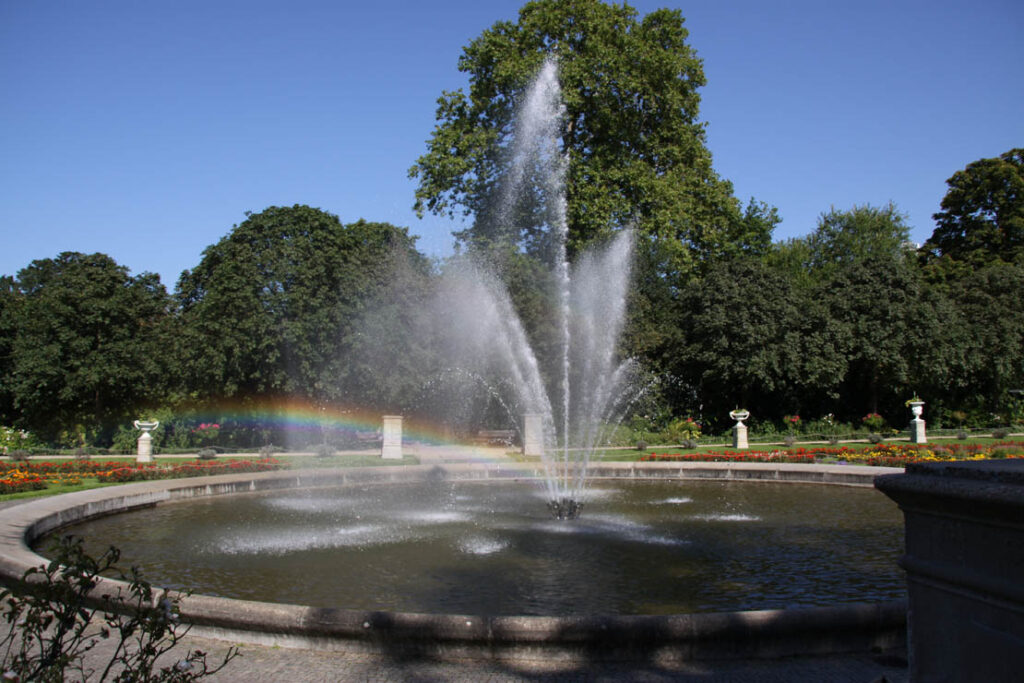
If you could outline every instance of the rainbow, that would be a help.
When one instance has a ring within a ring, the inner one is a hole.
[[[259,430],[266,429],[300,437],[304,434],[319,438],[319,434],[344,433],[372,434],[380,431],[383,413],[355,406],[343,406],[335,404],[317,404],[305,400],[288,398],[256,403],[249,401],[223,401],[194,410],[185,411],[178,416],[199,427],[213,426]],[[449,427],[443,424],[405,416],[403,420],[403,439],[434,445],[450,444],[456,442]]]

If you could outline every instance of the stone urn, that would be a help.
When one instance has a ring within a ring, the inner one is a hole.
[[[737,409],[729,412],[729,417],[737,422],[733,429],[733,440],[732,447],[736,449],[746,449],[749,447],[747,431],[747,426],[742,422],[750,417],[749,411],[742,409]]]
[[[909,427],[911,443],[923,444],[927,443],[926,428],[925,422],[922,418],[924,402],[916,398],[907,402],[907,406],[910,407],[913,417]]]
[[[135,420],[134,423],[135,428],[141,430],[142,434],[137,441],[137,462],[152,462],[152,438],[149,432],[155,429],[160,425],[159,421],[151,421]]]
[[[749,411],[742,409],[737,409],[729,412],[730,419],[737,421],[737,423],[742,424],[742,422],[750,417]]]

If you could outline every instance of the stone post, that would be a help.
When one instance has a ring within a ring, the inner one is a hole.
[[[133,425],[143,432],[137,441],[137,462],[142,463],[152,462],[152,438],[149,432],[159,426],[159,421],[144,421],[136,420]]]
[[[540,414],[523,414],[522,453],[525,456],[531,456],[542,457],[544,448],[543,429],[543,416]]]
[[[911,408],[914,417],[911,422],[909,427],[911,443],[923,444],[927,443],[925,426],[925,422],[921,417],[923,410],[924,402],[912,400],[908,404]]]
[[[736,424],[733,428],[733,440],[732,447],[735,449],[749,449],[747,427],[742,421],[748,419],[750,415],[749,411],[737,409],[729,413],[730,418],[736,420]]]
[[[1011,459],[968,462],[909,463],[905,473],[876,477],[875,486],[898,504],[905,517],[905,553],[899,563],[906,572],[908,595],[908,652],[910,681],[1019,681],[1024,660],[1024,592],[1021,580],[1024,563],[1024,460]]]
[[[382,446],[381,457],[384,459],[402,459],[402,416],[394,416],[386,415],[382,417]]]

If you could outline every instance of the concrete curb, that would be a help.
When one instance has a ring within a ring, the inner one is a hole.
[[[400,613],[321,608],[228,599],[202,595],[179,596],[181,620],[194,626],[193,634],[266,645],[451,658],[669,661],[718,658],[739,659],[810,654],[882,651],[901,649],[906,643],[906,605],[904,601],[803,609],[662,616],[533,617]],[[31,550],[29,544],[46,533],[92,517],[205,496],[299,487],[457,479],[466,480],[534,478],[542,469],[533,463],[461,464],[285,471],[144,482],[73,493],[33,501],[0,511],[0,581],[6,584],[19,581],[26,570],[47,562]],[[757,463],[614,463],[591,464],[587,474],[599,478],[711,479],[872,486],[875,476],[899,471],[876,467]],[[94,594],[117,595],[127,587],[121,582],[106,579]]]

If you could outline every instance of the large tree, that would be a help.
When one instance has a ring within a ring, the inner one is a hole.
[[[220,241],[205,250],[199,266],[182,274],[177,293],[182,315],[182,360],[187,388],[199,399],[234,397],[249,401],[271,400],[287,396],[318,402],[355,402],[361,400],[367,384],[365,368],[358,370],[352,359],[353,350],[362,343],[360,321],[393,283],[396,262],[405,264],[414,272],[425,273],[429,266],[404,228],[361,220],[344,226],[336,216],[304,205],[273,207],[251,215]],[[393,343],[393,338],[371,340],[376,345]]]
[[[703,258],[748,247],[766,248],[774,218],[754,204],[745,217],[730,185],[714,173],[699,113],[698,88],[706,83],[701,62],[688,44],[683,18],[678,10],[659,9],[640,19],[633,7],[590,0],[540,0],[523,5],[517,22],[500,21],[466,46],[457,68],[469,74],[469,91],[444,92],[438,101],[437,122],[426,151],[409,172],[418,181],[416,209],[441,214],[463,213],[474,218],[473,226],[456,237],[468,243],[494,234],[493,198],[507,168],[507,147],[513,132],[514,114],[526,87],[547,57],[556,56],[565,108],[559,136],[568,162],[566,186],[570,252],[574,252],[596,239],[604,239],[619,226],[633,224],[641,234],[641,252],[651,240],[659,242],[660,263],[669,274],[688,273]],[[519,212],[514,220],[513,242],[529,250],[535,242],[537,216]]]
[[[981,159],[969,164],[947,180],[948,190],[941,204],[942,211],[935,214],[936,228],[923,248],[930,261],[939,258],[963,262],[975,267],[994,261],[1024,262],[1024,148],[1014,148],[996,158]]]
[[[164,326],[168,319],[170,300],[157,275],[146,273],[134,276],[107,255],[63,252],[57,258],[34,261],[18,273],[16,281],[7,283],[2,309],[4,342],[9,357],[1,367],[9,411],[15,425],[33,430],[45,439],[54,439],[63,434],[100,441],[108,439],[113,428],[136,415],[131,411],[161,398],[165,385],[164,367],[166,362]]]
[[[875,207],[870,205],[856,206],[849,210],[838,210],[834,208],[820,216],[816,229],[807,238],[809,262],[808,267],[822,275],[826,275],[837,267],[876,258],[893,259],[909,252],[911,248],[909,240],[910,230],[905,216],[891,203],[883,207]]]
[[[1002,412],[1010,402],[1010,390],[1024,389],[1024,268],[1024,264],[1011,264],[997,262],[973,271],[951,285],[950,294],[954,300],[963,324],[953,331],[960,333],[963,352],[964,380],[959,386],[946,388],[952,399],[959,399],[959,408],[973,408],[990,412]]]
[[[697,383],[699,401],[712,416],[723,419],[729,410],[742,405],[762,420],[781,416],[781,412],[800,412],[838,387],[848,367],[840,346],[841,336],[827,318],[819,297],[802,290],[786,275],[759,259],[741,257],[718,262],[683,297],[683,332],[688,344],[677,358],[676,373]]]

